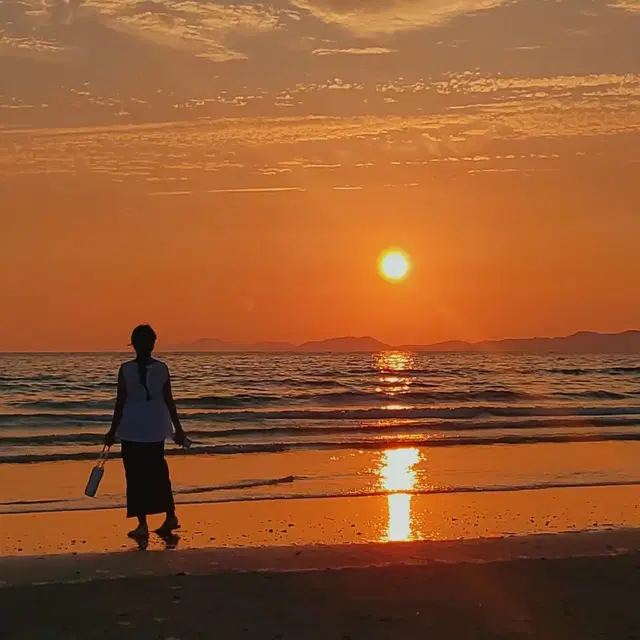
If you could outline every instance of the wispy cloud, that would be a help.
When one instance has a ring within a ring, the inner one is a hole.
[[[523,92],[542,91],[553,92],[577,90],[583,92],[588,89],[614,87],[640,88],[640,75],[634,74],[609,74],[565,75],[541,77],[517,77],[487,76],[474,71],[461,74],[450,74],[448,80],[438,81],[433,84],[440,93],[492,93],[510,91]]]
[[[228,45],[228,38],[272,31],[288,19],[295,19],[295,13],[290,10],[279,10],[264,5],[247,3],[231,4],[193,0],[22,0],[19,4],[23,9],[24,24],[28,27],[39,28],[44,25],[59,24],[71,25],[79,21],[98,21],[112,29],[171,48],[192,52],[194,56],[218,62],[242,58],[247,56]]]
[[[302,192],[306,190],[301,187],[293,186],[287,187],[257,187],[235,188],[229,188],[213,189],[207,190],[207,193],[214,194],[226,194],[235,193],[239,194],[246,193],[271,193],[294,192]]]
[[[183,191],[157,191],[146,194],[151,197],[179,197],[212,194],[210,195],[223,194],[267,194],[271,193],[274,194],[296,192],[302,192],[306,191],[303,187],[291,186],[289,187],[249,187],[227,188],[209,189],[205,191],[181,190]]]
[[[32,57],[42,55],[60,54],[68,50],[63,46],[57,41],[49,39],[41,39],[34,36],[10,36],[0,29],[0,55],[12,55],[26,57]]]
[[[513,147],[526,142],[532,150],[542,141],[555,146],[562,140],[584,140],[588,138],[640,133],[640,109],[629,107],[629,96],[607,95],[596,91],[591,95],[568,96],[561,100],[553,95],[462,104],[438,113],[409,116],[392,115],[382,116],[207,119],[185,122],[69,129],[0,129],[0,145],[11,146],[16,150],[11,156],[0,156],[0,174],[7,176],[22,173],[67,172],[75,174],[105,172],[110,175],[120,174],[146,176],[164,175],[169,171],[181,176],[208,176],[221,171],[249,175],[250,171],[263,174],[255,164],[257,157],[267,158],[270,167],[291,159],[305,155],[314,160],[300,161],[295,167],[319,177],[343,170],[346,157],[354,164],[372,157],[388,157],[392,152],[407,159],[484,157],[495,145]],[[265,192],[299,189],[287,184],[255,188]],[[223,183],[214,192],[241,193],[235,184],[227,185]]]
[[[339,25],[348,29],[357,35],[370,36],[413,30],[442,23],[457,15],[489,9],[505,4],[508,0],[291,0],[292,4],[301,9],[305,9],[318,18],[326,22]]]
[[[184,191],[172,191],[150,192],[148,195],[151,197],[161,197],[184,196],[188,196],[193,195],[193,191],[188,190]]]
[[[377,55],[395,53],[398,51],[397,50],[380,47],[365,47],[363,48],[347,48],[339,49],[319,48],[312,51],[313,55],[320,56],[349,55]]]
[[[101,16],[109,20],[111,26],[164,45],[193,52],[196,56],[218,62],[247,57],[241,53],[229,48],[225,43],[230,34],[254,33],[273,30],[278,24],[281,15],[276,10],[257,5],[246,4],[228,5],[190,0],[148,0],[141,2],[134,0],[86,0],[85,7],[99,12]]]
[[[618,8],[630,11],[636,12],[640,12],[640,0],[617,0],[617,2],[613,3],[612,6]]]

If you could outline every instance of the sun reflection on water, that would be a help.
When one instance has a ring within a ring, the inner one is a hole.
[[[376,387],[376,392],[385,394],[388,396],[394,396],[401,395],[409,391],[413,381],[410,375],[414,363],[412,354],[403,352],[382,352],[374,355],[374,366],[379,371],[380,375],[378,379],[380,385]]]
[[[401,372],[411,370],[413,367],[413,363],[414,359],[413,354],[406,352],[382,352],[374,355],[374,364],[377,369],[382,372]]]
[[[417,480],[414,468],[421,458],[420,450],[416,448],[403,448],[401,449],[390,449],[383,452],[382,457],[382,465],[380,469],[380,480],[383,489],[392,493],[387,496],[388,504],[388,523],[385,540],[390,541],[408,541],[416,538],[411,509],[412,493],[402,493],[414,489]]]

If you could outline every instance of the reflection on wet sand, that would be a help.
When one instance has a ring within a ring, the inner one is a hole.
[[[415,448],[388,449],[382,453],[382,465],[380,469],[381,488],[391,493],[387,496],[388,506],[388,525],[384,539],[388,541],[410,541],[418,538],[419,536],[415,529],[411,508],[412,494],[402,492],[412,490],[416,483],[416,474],[413,467],[420,461],[421,455],[419,449]]]
[[[180,541],[180,536],[172,533],[165,535],[156,534],[164,546],[165,550],[176,550]],[[149,546],[149,536],[136,537],[128,536],[134,541],[137,546],[137,549],[141,551],[146,551]]]

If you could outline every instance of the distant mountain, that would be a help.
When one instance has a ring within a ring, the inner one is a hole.
[[[565,337],[520,339],[510,339],[495,341],[487,341],[479,343],[480,349],[488,351],[497,350],[501,351],[518,352],[522,351],[526,352],[569,353],[640,353],[640,331],[628,331],[620,333],[606,334],[594,332],[583,331]]]
[[[568,336],[548,338],[543,337],[495,340],[472,343],[461,341],[449,341],[423,345],[409,345],[391,346],[371,337],[340,337],[317,341],[306,342],[300,345],[284,342],[262,342],[250,344],[237,344],[209,338],[204,338],[186,345],[170,345],[160,349],[164,351],[199,352],[302,352],[306,353],[349,352],[373,352],[395,350],[402,350],[420,352],[500,352],[590,354],[618,353],[623,354],[640,354],[640,331],[630,331],[608,334],[583,331]]]
[[[371,337],[339,337],[318,341],[313,341],[307,342],[297,347],[296,351],[309,352],[373,352],[390,350],[394,348]]]
[[[428,345],[402,345],[397,348],[401,350],[420,352],[460,352],[473,351],[475,346],[471,343],[463,341],[453,341],[440,342]]]
[[[408,350],[424,352],[501,352],[589,354],[608,353],[640,353],[640,331],[628,331],[620,333],[607,334],[583,331],[568,336],[548,338],[544,337],[482,341],[477,343],[470,343],[462,341],[453,341],[427,345],[414,345],[402,347]]]

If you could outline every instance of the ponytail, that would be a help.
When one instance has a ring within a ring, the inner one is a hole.
[[[140,382],[143,387],[144,387],[146,395],[146,401],[150,403],[151,397],[147,382],[147,366],[148,358],[142,359],[139,355],[136,359],[137,368]]]

